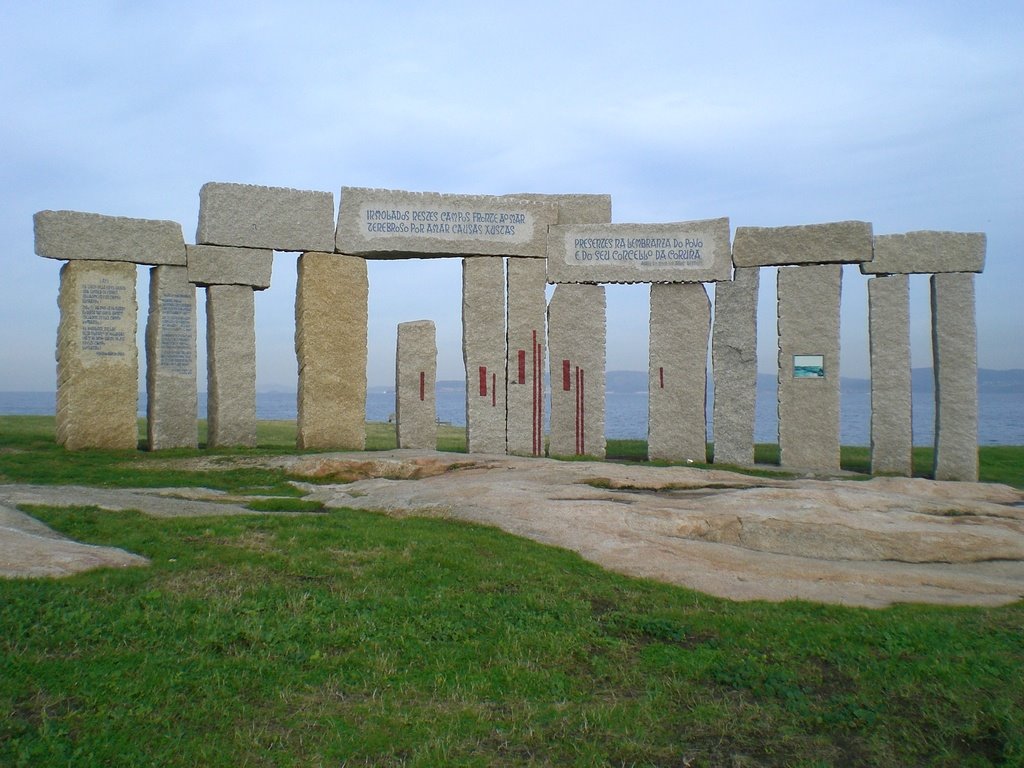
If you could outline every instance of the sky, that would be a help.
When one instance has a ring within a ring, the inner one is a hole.
[[[187,242],[194,242],[200,187],[210,180],[333,192],[336,207],[343,185],[470,194],[609,193],[614,223],[676,222],[729,216],[731,227],[809,224],[853,219],[871,222],[876,235],[927,229],[987,233],[987,269],[976,279],[979,366],[998,369],[1024,368],[1024,2],[644,2],[368,2],[324,1],[22,3],[0,0],[0,390],[54,390],[59,262],[34,256],[32,213],[59,209],[180,222]],[[393,383],[396,325],[428,318],[437,323],[439,379],[461,379],[461,262],[447,260],[370,262],[369,384]],[[256,295],[257,388],[295,389],[294,317],[295,253],[277,253],[271,288]],[[647,370],[648,287],[608,286],[608,370]],[[843,285],[841,374],[868,377],[866,277],[846,266]],[[775,280],[767,269],[760,285],[758,358],[762,373],[776,370]],[[912,365],[931,366],[928,278],[911,280]],[[148,269],[139,268],[140,339],[146,311]],[[205,372],[204,318],[200,296],[200,367]]]

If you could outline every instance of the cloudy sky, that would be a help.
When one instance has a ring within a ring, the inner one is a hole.
[[[343,2],[149,2],[29,3],[0,0],[0,237],[0,390],[53,390],[59,263],[33,254],[32,213],[46,208],[179,221],[189,242],[194,239],[200,186],[211,180],[334,192],[344,185],[477,194],[586,192],[612,195],[614,222],[667,222],[727,216],[737,226],[774,226],[856,219],[872,222],[876,234],[932,229],[988,233],[987,267],[977,281],[980,366],[1024,369],[1024,2],[644,2]],[[406,320],[433,319],[438,325],[440,379],[462,375],[459,261],[370,263],[370,384],[393,381],[395,325]],[[256,297],[259,389],[294,388],[294,254],[276,254],[272,287]],[[647,367],[647,288],[641,285],[608,288],[609,370]],[[866,279],[847,267],[843,284],[842,374],[867,377]],[[911,297],[913,365],[931,365],[927,278],[914,278]],[[759,353],[761,371],[775,370],[775,279],[762,278]],[[140,269],[140,304],[148,285]]]

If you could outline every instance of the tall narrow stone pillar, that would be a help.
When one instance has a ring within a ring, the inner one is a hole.
[[[508,316],[507,323],[507,449],[510,454],[540,456],[544,450],[544,368],[546,341],[545,321],[546,307],[546,259],[508,258],[507,265]]]
[[[149,309],[146,332],[147,376],[147,433],[149,449],[196,448],[198,444],[197,428],[196,339],[197,334],[196,287],[189,282],[186,266],[157,266],[150,269]]]
[[[715,314],[712,348],[714,398],[713,415],[714,460],[718,464],[750,465],[754,463],[754,433],[756,413],[757,373],[757,313],[760,267],[736,267],[731,281],[715,283]]]
[[[606,452],[605,427],[605,383],[606,301],[604,287],[600,285],[561,284],[556,286],[548,308],[548,337],[551,375],[551,425],[549,451],[551,456],[582,455],[604,457]]]
[[[397,443],[399,448],[437,449],[436,397],[436,360],[437,354],[435,324],[431,321],[424,320],[398,324],[396,359],[396,421]]]
[[[256,382],[254,312],[254,292],[251,286],[211,284],[207,288],[206,312],[207,318],[208,399],[208,433],[207,446],[256,446]]]
[[[974,275],[967,273],[932,274],[931,281],[932,328],[936,404],[935,427],[934,476],[938,480],[978,481],[978,441],[977,340],[975,310]]]
[[[56,435],[58,443],[71,450],[87,448],[134,449],[138,446],[138,356],[136,344],[137,313],[135,264],[85,260],[69,262],[62,267],[59,294],[60,319],[57,344],[57,394]]]
[[[463,353],[467,379],[466,398],[467,444],[469,452],[506,454],[506,379],[505,286],[504,259],[492,257],[468,257],[463,259]]]
[[[785,467],[831,471],[840,469],[839,328],[842,267],[838,264],[783,267],[778,269],[778,324],[779,346],[778,403],[780,464]]]
[[[648,454],[650,459],[685,460],[702,463],[706,461],[706,401],[707,353],[711,319],[709,299],[702,283],[654,283],[650,288],[649,397]]]
[[[298,363],[298,420],[297,445],[300,449],[323,448],[362,450],[365,446],[368,286],[366,261],[362,258],[330,253],[307,252],[298,258],[295,347]]]
[[[868,279],[871,382],[871,469],[874,474],[889,474],[909,477],[912,473],[912,423],[911,368],[909,322],[909,281],[907,275],[890,275]]]

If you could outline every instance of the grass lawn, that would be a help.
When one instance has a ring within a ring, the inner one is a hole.
[[[680,588],[611,574],[575,555],[479,525],[341,510],[306,515],[163,519],[85,508],[34,508],[31,513],[75,539],[125,548],[152,559],[148,568],[96,571],[61,580],[0,580],[0,766],[516,766],[1024,766],[1024,602],[998,609],[898,606],[882,611],[802,603],[734,603]],[[185,473],[162,471],[148,453],[65,452],[52,446],[52,424],[0,417],[0,478],[10,481],[170,485],[198,484],[292,496],[283,474],[261,470]],[[1019,480],[1024,449],[1008,449],[1003,470]],[[258,453],[287,448],[271,436]]]

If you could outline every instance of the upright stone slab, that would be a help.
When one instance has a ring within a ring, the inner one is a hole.
[[[506,454],[506,414],[505,277],[503,260],[484,257],[463,259],[463,352],[467,379],[466,398],[467,444],[469,452]]]
[[[507,262],[507,409],[507,449],[510,454],[541,456],[544,451],[544,366],[546,358],[546,295],[546,261],[538,259],[509,258]]]
[[[157,266],[150,270],[149,310],[146,332],[147,378],[147,433],[149,449],[194,448],[198,445],[197,426],[196,339],[197,333],[196,288],[188,279],[187,268],[183,266]]]
[[[560,285],[556,286],[548,308],[549,347],[551,394],[551,418],[549,452],[551,456],[584,455],[604,457],[606,449],[605,430],[605,383],[606,301],[604,287],[599,285]]]
[[[136,345],[136,268],[134,264],[97,261],[72,261],[62,266],[59,295],[60,319],[57,343],[57,395],[56,432],[57,442],[70,450],[89,448],[134,449],[138,443],[137,411],[138,403],[138,355]]]
[[[935,427],[934,478],[940,480],[978,481],[978,427],[977,350],[974,279],[972,274],[949,273],[932,275],[931,280],[932,327],[936,406]]]
[[[714,398],[713,417],[714,461],[721,464],[749,465],[754,463],[754,436],[757,383],[757,313],[760,267],[736,267],[732,281],[717,283],[715,287],[715,314],[712,345]]]
[[[870,357],[871,371],[871,469],[873,474],[889,474],[909,477],[912,473],[912,426],[911,371],[909,323],[909,282],[906,274],[872,278],[868,281]]]
[[[432,321],[425,320],[398,324],[397,337],[396,372],[396,427],[398,447],[435,450],[437,442],[436,401],[436,359],[437,355],[435,325]]]
[[[198,228],[195,242],[202,244],[276,250],[280,251],[321,252],[334,250],[334,206],[332,193],[240,184],[210,182],[201,187]]]
[[[364,450],[365,444],[368,290],[367,264],[362,258],[337,254],[304,253],[298,260],[295,345],[298,362],[298,425],[297,446],[301,449],[319,449]]]
[[[706,462],[706,402],[707,354],[711,320],[710,303],[703,284],[651,284],[650,294],[649,389],[648,454],[650,459],[701,462]]]
[[[251,287],[242,285],[209,285],[206,290],[208,385],[208,435],[207,446],[256,446],[256,353],[254,321],[254,292]]]
[[[842,266],[828,265],[784,267],[778,270],[778,324],[779,346],[778,408],[780,463],[785,467],[830,471],[840,469],[839,328]]]

